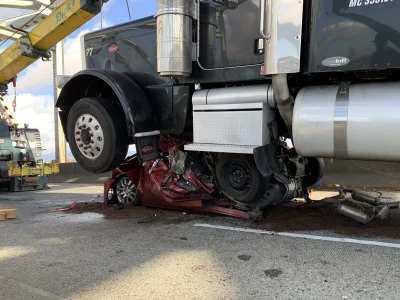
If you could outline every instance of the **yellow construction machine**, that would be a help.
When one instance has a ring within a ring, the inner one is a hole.
[[[12,81],[14,77],[38,59],[48,60],[51,56],[51,50],[53,46],[66,37],[95,16],[101,11],[102,3],[107,1],[97,0],[67,0],[55,9],[45,18],[38,21],[33,21],[38,24],[28,32],[24,30],[25,25],[20,28],[12,28],[21,36],[16,40],[5,50],[0,55],[0,93],[7,93],[7,84]],[[52,0],[48,6],[56,1]]]
[[[7,188],[12,191],[17,191],[46,188],[49,175],[59,173],[58,165],[54,160],[49,164],[44,163],[39,130],[30,128],[26,125],[22,128],[18,126],[9,105],[3,96],[7,93],[8,84],[14,80],[18,74],[38,59],[50,60],[52,47],[95,16],[101,11],[103,0],[67,0],[59,4],[57,0],[45,1],[41,0],[27,1],[15,1],[15,6],[11,5],[14,0],[10,0],[11,8],[21,4],[28,5],[38,4],[42,7],[36,10],[40,13],[32,13],[22,16],[29,21],[20,22],[20,27],[11,26],[11,30],[1,24],[0,19],[0,45],[9,40],[14,40],[12,44],[0,54],[0,169],[0,188]]]

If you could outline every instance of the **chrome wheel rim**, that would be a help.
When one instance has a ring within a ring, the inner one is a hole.
[[[125,205],[133,203],[136,199],[137,197],[137,189],[134,183],[127,177],[123,177],[117,182],[116,187],[116,193],[118,202]]]
[[[96,118],[89,114],[82,114],[77,120],[75,126],[75,141],[78,148],[83,155],[87,158],[91,160],[98,158],[101,154],[103,150],[104,146],[104,135],[103,130],[99,122]]]

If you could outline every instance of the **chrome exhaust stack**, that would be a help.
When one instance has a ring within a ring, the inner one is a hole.
[[[272,75],[272,84],[278,109],[285,123],[290,136],[292,133],[293,99],[290,94],[287,79],[287,74],[296,73],[300,72],[301,37],[302,33],[303,13],[303,1],[279,0],[281,1],[264,0],[260,0],[260,7],[261,12],[260,19],[260,34],[264,40],[265,58],[264,56],[265,75]],[[290,11],[290,17],[286,12]]]
[[[293,98],[290,94],[287,79],[287,74],[272,75],[272,83],[274,94],[275,99],[277,107],[281,116],[284,121],[287,128],[290,136],[292,136],[292,122],[293,116],[294,102]]]

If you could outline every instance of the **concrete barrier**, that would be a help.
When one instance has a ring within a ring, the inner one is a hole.
[[[49,179],[50,183],[81,183],[92,184],[97,183],[101,184],[107,179],[111,177],[111,172],[99,174],[93,174],[88,172],[83,169],[76,163],[64,163],[60,165],[60,174],[52,175]]]
[[[400,188],[400,163],[371,162],[361,161],[342,161],[325,159],[326,168],[326,172],[322,182],[324,184],[335,184],[359,187],[367,187]],[[101,184],[107,179],[111,177],[111,173],[95,174],[90,173],[84,170],[76,163],[60,164],[60,174],[50,176],[50,183],[85,183],[90,184],[97,183]]]

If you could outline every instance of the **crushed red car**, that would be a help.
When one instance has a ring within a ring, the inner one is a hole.
[[[290,179],[277,173],[270,176],[262,176],[255,166],[252,155],[208,153],[183,151],[184,142],[168,136],[161,136],[159,143],[160,157],[140,163],[136,155],[127,158],[123,164],[112,172],[112,178],[105,182],[105,203],[122,209],[124,205],[141,205],[148,207],[178,210],[190,212],[209,213],[230,216],[253,221],[262,220],[262,211],[265,207],[291,200],[296,197],[303,196],[309,206],[321,206],[330,205],[336,208],[338,212],[359,222],[365,224],[376,218],[382,219],[388,217],[390,210],[399,207],[399,201],[381,202],[379,197],[372,196],[359,191],[343,190],[337,196],[324,199],[316,202],[310,199],[306,189],[309,184],[318,181],[320,177],[312,177],[313,181],[306,177],[299,180],[295,177]],[[286,153],[286,165],[290,167],[290,161],[296,161],[296,154],[283,145],[281,153]],[[306,165],[316,165],[317,161],[309,160]]]
[[[161,208],[204,213],[212,213],[236,217],[249,220],[259,220],[262,216],[261,210],[268,206],[275,205],[290,200],[298,196],[307,196],[306,184],[311,185],[321,178],[300,176],[291,178],[285,175],[305,164],[305,161],[297,161],[297,153],[282,147],[278,150],[282,152],[282,165],[292,166],[292,168],[283,168],[281,173],[263,175],[257,168],[254,155],[236,154],[226,154],[205,152],[183,151],[185,142],[166,136],[161,136],[158,145],[160,154],[158,158],[142,162],[139,161],[136,155],[127,158],[124,163],[112,172],[112,178],[105,182],[105,203],[122,206],[127,204]],[[307,165],[319,167],[320,161],[308,161]],[[302,168],[303,173],[308,168]]]
[[[213,177],[209,175],[211,171],[206,164],[202,165],[200,158],[191,156],[178,149],[183,146],[183,142],[170,137],[161,136],[159,145],[162,154],[160,158],[140,164],[136,155],[127,158],[124,163],[112,171],[112,178],[106,181],[104,186],[105,192],[105,203],[110,204],[114,203],[120,205],[142,205],[146,207],[152,207],[185,211],[189,212],[210,213],[236,217],[248,220],[261,220],[262,214],[258,208],[247,207],[240,203],[229,199],[216,190]]]

